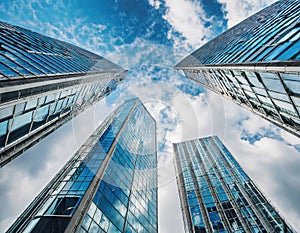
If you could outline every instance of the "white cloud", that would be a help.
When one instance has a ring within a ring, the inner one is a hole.
[[[276,0],[224,0],[219,0],[220,3],[225,3],[225,5],[224,10],[227,12],[228,26],[230,28],[246,18],[260,10],[268,5],[275,2]]]
[[[179,200],[178,195],[178,191],[176,181],[174,178],[172,181],[159,188],[159,195],[158,204],[159,218],[158,220],[159,232],[164,233],[179,233],[184,232],[183,224],[182,223],[183,219],[182,218]],[[165,169],[165,172],[173,175],[173,177],[175,176],[174,171],[171,166],[173,166],[171,163],[169,167],[170,169],[169,170]]]
[[[69,124],[47,137],[47,140],[43,140],[35,146],[30,149],[1,169],[0,174],[1,199],[0,224],[0,229],[5,230],[11,225],[22,212],[39,193],[43,188],[53,177],[73,153],[77,149],[72,136],[72,129]]]
[[[181,213],[176,212],[179,208],[178,195],[175,191],[175,178],[173,164],[173,152],[172,143],[216,134],[221,138],[251,178],[257,183],[259,187],[293,225],[297,227],[299,215],[298,206],[293,206],[293,202],[297,202],[299,193],[300,182],[296,179],[300,174],[297,168],[300,164],[299,152],[287,143],[298,144],[296,139],[265,120],[227,100],[211,92],[192,97],[181,92],[175,87],[182,81],[172,72],[161,72],[155,75],[163,79],[157,83],[151,83],[152,71],[148,66],[148,72],[132,73],[128,83],[124,84],[123,93],[134,93],[144,102],[153,116],[158,119],[162,109],[169,105],[172,110],[166,113],[173,119],[176,115],[177,121],[158,121],[158,139],[165,143],[164,148],[158,152],[159,158],[159,211],[160,233],[172,232],[176,229],[182,229]],[[262,138],[253,144],[241,139],[242,135],[245,130],[252,135],[261,134]],[[283,136],[285,140],[276,140],[263,135],[265,127],[273,132]],[[170,128],[166,133],[161,128]],[[174,215],[167,216],[166,210]]]
[[[295,137],[273,125],[267,121],[240,107],[224,99],[223,103],[226,119],[226,134],[217,133],[231,152],[247,173],[254,181],[266,196],[278,209],[281,214],[299,231],[300,221],[299,203],[300,181],[296,178],[300,176],[300,170],[298,169],[300,165],[300,159],[299,152],[292,146],[288,143],[298,144],[300,142]],[[273,133],[277,133],[279,137],[283,135],[284,140],[278,140],[264,136],[259,140],[251,144],[247,141],[241,140],[241,136],[244,130],[248,130],[254,135],[263,133],[265,128],[273,129]],[[208,93],[208,100],[210,95],[216,95],[212,93]],[[216,111],[215,114],[218,115],[223,113]]]
[[[287,220],[295,227],[299,230],[300,217],[299,208],[300,208],[299,201],[299,195],[300,191],[298,178],[300,174],[299,170],[300,162],[299,152],[292,147],[287,145],[283,142],[265,137],[251,145],[247,142],[241,143],[237,143],[238,141],[227,138],[226,143],[229,148],[245,170],[248,175],[252,178],[266,196]]]
[[[122,99],[135,95],[143,101],[152,115],[158,120],[162,110],[168,109],[164,113],[176,120],[158,122],[158,139],[165,142],[164,147],[158,152],[159,158],[159,229],[162,233],[183,231],[183,226],[173,164],[172,142],[177,142],[217,134],[224,142],[249,175],[259,186],[266,195],[279,209],[288,220],[295,226],[299,225],[299,206],[293,203],[298,201],[300,183],[297,178],[300,174],[299,168],[300,160],[299,153],[291,146],[287,145],[285,141],[280,141],[264,137],[252,145],[248,142],[241,140],[242,131],[246,129],[254,134],[270,124],[266,121],[256,116],[215,94],[210,92],[193,97],[183,93],[175,87],[183,81],[178,77],[178,73],[172,70],[161,69],[154,73],[155,67],[148,66],[132,71],[131,75],[119,88]],[[41,173],[34,176],[28,176],[33,169],[25,166],[17,172],[10,171],[3,169],[0,183],[2,187],[9,185],[7,189],[11,197],[4,196],[8,204],[13,206],[9,219],[1,219],[0,228],[6,228],[29,203],[32,199],[47,182],[64,162],[73,152],[76,148],[76,141],[80,145],[98,123],[97,117],[100,113],[102,120],[109,109],[105,104],[94,110],[87,111],[87,115],[80,115],[73,123],[73,131],[67,131],[67,126],[53,134],[50,142],[46,139],[44,144],[40,143],[35,147],[37,152],[41,151],[45,144],[53,148],[49,151],[50,155],[39,169],[47,170],[47,174]],[[15,202],[16,194],[20,192],[30,184],[34,189],[28,189],[23,198]],[[286,141],[298,144],[296,140],[282,133]],[[86,119],[94,118],[93,125],[86,127]],[[153,83],[152,77],[161,77],[161,80]],[[30,154],[23,154],[22,158],[30,159]],[[75,132],[75,141],[68,135]],[[63,152],[67,148],[60,145],[67,145],[70,150]],[[60,135],[63,130],[70,133]],[[23,163],[19,162],[19,167],[25,163],[23,159]],[[40,180],[39,176],[44,176],[44,180]],[[10,175],[2,177],[5,173]],[[47,157],[47,152],[43,158]]]
[[[149,4],[156,9],[160,9],[159,8],[161,4],[162,3],[158,0],[149,0]]]
[[[166,67],[168,68],[174,66],[185,54],[180,51],[169,46],[154,43],[150,41],[140,38],[136,38],[132,43],[128,44],[124,44],[121,46],[112,45],[113,49],[109,52],[107,51],[102,53],[103,56],[112,61],[125,68],[137,68],[141,66],[150,65],[157,65],[162,67]]]
[[[300,145],[300,139],[294,135],[291,134],[285,131],[281,131],[281,136],[285,141],[287,143],[293,145]]]
[[[177,1],[170,0],[166,0],[165,5],[167,9],[166,14],[162,17],[167,20],[172,27],[168,33],[168,38],[174,39],[174,47],[180,47],[184,46],[184,50],[189,50],[192,48],[196,48],[204,43],[204,36],[209,37],[212,33],[209,29],[205,28],[204,23],[206,19],[205,17],[205,13],[198,1],[182,0],[175,0]],[[176,37],[174,32],[179,32],[185,39]]]
[[[168,38],[174,40],[174,47],[163,46],[138,38],[131,43],[121,46],[116,46],[115,41],[123,38],[114,38],[107,46],[113,46],[112,53],[105,49],[103,39],[97,32],[106,30],[106,26],[99,24],[88,24],[84,25],[85,19],[78,19],[70,23],[55,24],[47,23],[41,23],[34,28],[43,27],[48,35],[82,46],[92,51],[97,52],[124,67],[132,68],[131,75],[120,88],[121,94],[120,99],[136,95],[144,102],[153,116],[158,119],[163,110],[167,108],[166,114],[171,117],[172,121],[159,122],[158,133],[159,144],[166,143],[159,153],[159,228],[162,233],[183,231],[182,222],[174,173],[172,143],[217,134],[225,143],[250,176],[295,226],[299,226],[299,211],[300,207],[296,205],[299,201],[300,185],[298,178],[300,161],[299,152],[287,144],[298,145],[300,140],[283,131],[279,132],[284,141],[263,137],[252,145],[247,141],[241,140],[242,131],[246,130],[253,135],[262,132],[262,128],[273,125],[210,92],[194,97],[184,94],[175,87],[182,82],[174,72],[168,69],[183,57],[184,53],[198,47],[204,42],[203,37],[211,35],[211,30],[204,27],[205,13],[201,7],[196,1],[181,0],[165,0],[167,9],[164,19],[168,21],[172,27],[168,33]],[[2,199],[6,201],[10,213],[1,213],[10,216],[5,219],[1,216],[0,229],[5,229],[30,202],[67,159],[93,130],[98,123],[111,108],[101,104],[96,110],[91,110],[76,118],[73,123],[57,131],[7,166],[1,169],[0,182],[1,187],[8,192],[1,191]],[[274,0],[255,1],[219,0],[223,3],[227,3],[225,9],[227,13],[230,27]],[[154,64],[166,68],[167,72],[161,71],[156,74],[157,78],[161,78],[160,82],[152,83]],[[158,10],[162,3],[158,0],[149,0],[149,4]],[[21,11],[18,5],[12,3],[12,7],[21,14],[27,11]],[[38,17],[34,9],[28,9],[33,18]],[[32,163],[31,157],[41,159]],[[61,9],[63,4],[60,0],[57,6]],[[34,21],[26,21],[23,26],[27,23],[38,24]],[[87,124],[87,118],[90,122],[93,117],[93,124]],[[36,169],[38,170],[36,175],[30,174]],[[89,35],[90,40],[82,39]],[[177,32],[182,36],[174,36]]]
[[[107,106],[103,100],[101,102],[82,113],[68,123],[57,130],[2,168],[0,170],[0,196],[1,202],[0,221],[0,229],[5,230],[11,225],[22,212],[40,192],[45,186],[64,165],[67,161],[83,143],[105,117],[112,109]],[[87,118],[89,123],[87,125]]]

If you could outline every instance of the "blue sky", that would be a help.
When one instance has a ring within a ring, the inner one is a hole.
[[[159,229],[161,233],[172,232],[183,232],[182,222],[172,161],[172,143],[215,134],[219,135],[249,175],[296,229],[300,230],[300,206],[299,202],[300,190],[300,170],[299,139],[289,134],[260,118],[187,80],[181,72],[174,71],[172,67],[187,55],[212,38],[275,0],[199,0],[107,0],[63,1],[12,0],[8,1],[0,1],[0,20],[29,29],[80,46],[105,57],[129,70],[127,78],[111,96],[79,116],[0,170],[0,199],[2,207],[0,211],[0,229],[6,229],[38,193],[111,110],[123,100],[132,96],[138,96],[158,122],[159,188]],[[93,124],[86,124],[87,120]]]
[[[31,29],[35,31],[79,45],[107,57],[125,47],[130,48],[130,52],[134,53],[148,45],[163,46],[172,50],[172,53],[181,53],[186,54],[213,37],[226,29],[227,27],[226,11],[224,11],[224,5],[215,1],[204,0],[198,3],[187,2],[184,6],[187,9],[181,8],[181,5],[170,3],[170,1],[144,0],[139,0],[115,1],[109,0],[97,1],[93,0],[81,1],[68,1],[68,4],[61,1],[38,1],[22,0],[20,1],[4,1],[0,6],[2,20]],[[195,34],[192,26],[200,26],[200,32]],[[121,61],[116,61],[128,69],[132,64],[127,64]],[[173,65],[179,60],[173,58],[174,55],[168,59]],[[186,10],[190,14],[189,18],[181,14]],[[136,65],[141,65],[134,61]],[[187,27],[187,23],[191,24]]]

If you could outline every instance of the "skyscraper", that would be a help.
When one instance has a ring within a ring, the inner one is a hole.
[[[293,232],[286,222],[278,213],[240,166],[217,136],[213,136],[174,144],[175,160],[175,165],[182,212],[184,221],[185,231],[190,233],[207,232]]]
[[[126,71],[122,68],[102,57],[73,45],[15,26],[0,21],[0,166],[4,165],[28,148],[46,136],[78,114],[113,91],[126,75]]]
[[[176,65],[175,69],[183,70],[187,78],[195,81],[212,91],[225,97],[243,107],[257,114],[297,136],[300,136],[300,32],[299,20],[300,14],[300,4],[299,0],[279,0],[279,1],[248,18],[204,45],[188,56]]]
[[[56,233],[67,232],[157,232],[157,167],[156,144],[156,123],[141,102],[136,98],[127,101],[116,109],[96,130],[53,179],[35,199],[8,230],[8,232]]]

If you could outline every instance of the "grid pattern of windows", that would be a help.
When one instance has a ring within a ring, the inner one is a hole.
[[[194,70],[184,70],[186,76],[213,91],[222,95],[240,105],[256,113],[291,132],[296,135],[300,135],[300,72],[265,72],[262,68],[260,72],[257,67],[256,70],[247,69],[247,71],[231,69],[209,68]]]
[[[145,108],[138,99],[132,99],[127,101],[114,111],[79,150],[33,202],[7,232],[31,232],[58,233],[68,231],[68,227],[81,232],[157,232],[157,170],[155,122]]]
[[[28,208],[21,217],[22,221],[28,221],[23,232],[49,232],[54,233],[64,232],[68,224],[82,199],[85,195],[107,155],[116,134],[120,129],[123,123],[134,103],[133,101],[128,101],[127,103],[121,106],[113,112],[78,151],[65,166],[62,170],[45,189],[40,195]],[[15,229],[21,228],[16,221]],[[32,220],[28,217],[28,213],[32,216]],[[7,232],[15,232],[13,228]],[[52,226],[52,228],[48,228],[48,226]],[[30,208],[36,206],[32,209]]]
[[[300,72],[299,68],[300,54],[300,28],[299,24],[300,10],[300,2],[297,0],[280,0],[245,20],[209,42],[184,59],[174,67],[177,69],[182,69],[187,78],[194,80],[211,90],[221,95],[257,114],[277,125],[294,134],[300,137]]]
[[[20,27],[11,25],[0,21],[0,80],[9,80],[22,77],[27,78],[29,77],[44,76],[52,74],[68,74],[77,73],[96,72],[108,70],[120,70],[122,68],[98,55],[92,53],[67,43],[51,38],[42,35]]]
[[[29,96],[2,106],[0,104],[0,162],[1,166],[9,162],[18,150],[17,148],[20,144],[20,148],[25,149],[21,146],[23,142],[29,142],[28,138],[39,133],[43,134],[49,129],[50,132],[64,123],[88,107],[97,102],[117,87],[119,81],[112,79],[107,79],[100,82],[94,82],[51,91]],[[12,156],[8,150],[13,149]],[[37,140],[36,137],[32,143]]]
[[[134,110],[123,131],[119,138],[112,156],[111,160],[106,169],[97,192],[81,226],[81,232],[157,232],[157,179],[155,143],[155,122],[141,103]]]
[[[185,226],[188,232],[289,232],[293,232],[292,230],[271,205],[243,170],[217,136],[205,138],[174,144],[175,156],[175,165],[179,173],[177,180],[181,195],[181,202],[185,223],[190,222],[192,226]]]
[[[227,64],[238,63],[261,62],[300,60],[300,29],[299,20],[300,14],[299,10],[300,4],[298,0],[281,0],[266,8],[243,21],[209,42],[188,56],[175,66],[178,67],[193,66],[201,64],[209,65],[212,64]]]
[[[0,21],[0,144],[0,166],[3,166],[31,146],[46,136],[81,112],[113,91],[124,78],[127,72],[117,65],[97,55],[73,45],[18,27]]]

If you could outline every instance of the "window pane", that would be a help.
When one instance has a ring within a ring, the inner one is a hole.
[[[7,129],[8,121],[3,121],[5,122],[0,123],[0,137],[4,135],[6,135],[7,131]]]
[[[29,131],[32,119],[32,112],[28,112],[28,113],[18,116],[13,119],[13,123],[11,128],[9,136],[8,143],[10,143],[25,135],[29,133]]]
[[[27,102],[25,110],[26,110],[36,107],[37,103],[37,99],[32,99]]]
[[[14,130],[19,128],[31,122],[32,116],[32,112],[28,112],[28,113],[18,116],[14,118],[11,130]]]
[[[284,82],[289,89],[295,93],[296,93],[300,94],[300,75],[298,74],[281,74],[281,78],[282,76],[284,80]]]
[[[35,121],[41,121],[45,120],[48,114],[49,106],[48,104],[47,106],[45,106],[41,108],[39,108],[36,110]]]
[[[264,83],[268,89],[269,90],[277,91],[278,92],[285,93],[285,91],[282,85],[279,80],[279,78],[272,74],[271,75],[268,73],[260,73],[260,74],[262,78]]]
[[[0,109],[0,119],[1,119],[11,116],[13,112],[13,106],[11,106],[6,108]]]
[[[7,133],[7,129],[8,121],[6,121],[1,123],[0,124],[0,147],[3,147],[5,144],[6,137]]]
[[[24,111],[25,103],[21,103],[17,105],[16,106],[15,112],[18,113],[23,112]]]

